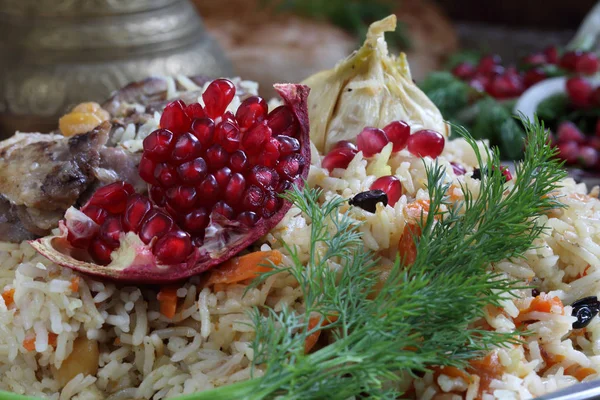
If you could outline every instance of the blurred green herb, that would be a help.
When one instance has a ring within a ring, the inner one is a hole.
[[[538,106],[537,113],[540,119],[544,121],[551,130],[556,132],[558,126],[561,122],[570,121],[576,124],[581,131],[587,133],[595,131],[597,122],[600,115],[600,109],[596,107],[590,108],[574,108],[571,104],[566,94],[560,93],[549,97],[541,102]]]

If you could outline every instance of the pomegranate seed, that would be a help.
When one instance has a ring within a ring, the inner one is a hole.
[[[235,205],[241,201],[244,190],[246,185],[246,181],[243,175],[239,173],[235,173],[231,175],[231,176],[225,190],[224,198],[227,203],[231,205]]]
[[[577,158],[579,162],[582,166],[587,168],[595,166],[599,160],[599,155],[597,150],[589,146],[584,146],[579,147],[579,153]]]
[[[466,169],[461,165],[454,162],[451,162],[451,164],[453,171],[457,176],[462,175],[463,175],[466,173]]]
[[[268,126],[266,120],[254,126],[252,129],[245,133],[242,139],[242,144],[246,150],[250,153],[258,153],[262,147],[271,137],[271,130]]]
[[[160,238],[170,231],[174,223],[170,216],[159,210],[153,208],[147,215],[141,227],[139,234],[141,240],[147,244],[154,238]]]
[[[452,74],[462,80],[466,80],[473,76],[475,72],[475,68],[471,63],[467,62],[462,62],[454,67],[452,70]]]
[[[189,128],[191,121],[190,117],[188,117],[185,111],[186,105],[181,99],[168,104],[164,110],[160,120],[160,127],[166,129],[167,129],[175,134],[180,134],[186,132]]]
[[[177,229],[176,231],[170,232],[157,241],[152,251],[160,262],[167,265],[171,265],[181,263],[185,261],[192,251],[192,245],[190,236],[186,233]]]
[[[84,214],[90,218],[99,225],[103,223],[108,215],[108,212],[104,209],[98,206],[92,205],[85,205],[81,210]]]
[[[303,156],[297,153],[286,156],[283,158],[277,166],[277,171],[279,172],[280,176],[286,179],[292,180],[301,173],[302,169],[305,164],[305,160]]]
[[[199,200],[202,204],[208,205],[212,205],[218,199],[219,195],[219,185],[214,175],[210,174],[201,182],[198,188],[198,192],[201,193]]]
[[[470,80],[469,81],[469,85],[476,90],[480,92],[485,92],[489,86],[491,80],[489,77],[480,75],[476,75],[475,77]]]
[[[600,106],[600,86],[598,87],[597,87],[592,91],[588,100],[588,102],[592,105],[597,107]]]
[[[555,46],[551,46],[546,48],[543,52],[546,58],[547,62],[551,64],[555,64],[558,62],[559,58],[558,54],[558,50]]]
[[[488,55],[481,58],[478,64],[477,68],[477,72],[485,75],[494,73],[496,67],[501,64],[501,60],[500,56],[496,55]]]
[[[244,211],[238,215],[237,220],[244,225],[248,227],[252,227],[253,226],[257,223],[260,218],[258,214],[254,212],[250,211]]]
[[[67,239],[72,246],[84,249],[88,247],[91,240],[95,237],[99,230],[99,225],[86,215],[81,212],[75,212],[76,218],[71,219],[67,218],[65,222],[68,230]]]
[[[296,152],[300,150],[300,144],[298,140],[292,137],[284,135],[280,135],[275,138],[279,143],[279,151],[281,155],[287,155]]]
[[[523,91],[523,84],[519,76],[514,75],[504,74],[505,75],[500,75],[493,78],[488,89],[489,94],[494,97],[500,99],[512,98],[520,95]]]
[[[237,111],[235,117],[239,125],[242,130],[247,130],[252,127],[255,123],[260,122],[265,119],[268,112],[268,106],[265,100],[257,96],[251,96],[243,101]]]
[[[203,158],[200,157],[182,164],[177,167],[177,172],[179,177],[183,183],[190,184],[194,184],[200,182],[206,175],[208,169],[206,163]]]
[[[598,70],[600,63],[596,55],[590,52],[587,52],[580,55],[577,59],[575,63],[575,72],[583,74],[590,75],[595,74]]]
[[[574,70],[576,65],[577,61],[582,53],[581,51],[569,51],[564,54],[560,59],[559,63],[560,67],[561,67],[568,70]]]
[[[502,166],[500,168],[503,176],[505,177],[505,181],[507,182],[511,180],[512,180],[512,175],[508,167]]]
[[[546,55],[542,53],[534,53],[524,57],[523,61],[525,64],[536,65],[541,65],[546,63],[547,61]]]
[[[139,194],[135,194],[130,196],[128,200],[127,205],[123,219],[123,227],[126,232],[132,231],[137,233],[144,218],[151,208],[151,204],[149,200],[145,197]]]
[[[149,134],[143,141],[144,156],[156,162],[166,161],[170,157],[174,144],[174,134],[170,131],[166,129],[158,129]]]
[[[187,232],[194,234],[204,234],[205,229],[208,225],[209,221],[209,216],[205,208],[197,208],[186,215],[183,220],[183,225]]]
[[[157,186],[152,186],[149,191],[150,198],[153,203],[159,206],[164,206],[166,202],[166,196],[164,191],[161,187]]]
[[[194,103],[189,105],[185,108],[185,112],[188,117],[192,120],[206,117],[206,114],[202,106],[198,103]]]
[[[228,219],[232,220],[235,214],[234,211],[232,207],[226,203],[222,201],[220,201],[215,204],[213,208],[213,212],[217,213],[223,216]]]
[[[270,191],[266,193],[265,198],[262,209],[260,210],[263,217],[268,218],[272,217],[279,209],[281,205],[281,199],[277,197],[278,196],[274,193]]]
[[[138,172],[141,178],[146,182],[152,185],[156,185],[158,183],[155,177],[154,178],[154,173],[156,166],[155,162],[145,156],[142,156],[138,168]]]
[[[236,150],[240,147],[240,130],[237,126],[232,123],[228,121],[222,121],[216,128],[215,133],[216,139],[221,146],[228,152],[232,152]]]
[[[523,82],[526,88],[528,88],[532,86],[541,81],[545,80],[547,77],[545,73],[542,69],[536,68],[535,68],[526,72],[523,79]]]
[[[108,265],[112,261],[110,256],[113,250],[107,244],[103,242],[97,237],[91,241],[88,251],[95,263],[102,265]]]
[[[384,176],[379,178],[371,185],[370,190],[381,190],[385,192],[388,198],[388,204],[393,207],[397,202],[400,198],[402,194],[402,186],[400,180],[394,176],[390,175],[388,176]]]
[[[364,128],[357,138],[357,144],[359,151],[362,151],[365,157],[371,157],[378,153],[389,143],[389,139],[383,130],[375,128],[368,127]]]
[[[168,203],[176,212],[178,214],[182,211],[190,210],[195,206],[197,199],[197,193],[195,187],[177,186],[169,189],[166,193]],[[174,217],[178,215],[170,214]]]
[[[587,107],[589,104],[591,94],[593,89],[589,83],[584,79],[580,77],[574,77],[567,80],[566,85],[566,90],[568,95],[571,100],[576,106],[583,107]]]
[[[215,126],[214,121],[209,118],[202,118],[194,120],[191,126],[193,135],[199,140],[202,146],[206,148],[212,143],[214,134]]]
[[[298,127],[297,124],[296,119],[289,107],[285,106],[279,106],[270,112],[267,117],[267,123],[271,131],[274,136],[279,135],[284,135],[293,137],[296,136],[297,131]]]
[[[279,148],[280,148],[280,142],[275,138],[271,137],[265,144],[262,152],[260,157],[261,161],[260,164],[271,167],[275,167],[281,155]]]
[[[166,163],[161,163],[156,166],[154,175],[156,179],[163,187],[168,188],[173,186],[178,183],[178,178],[176,169],[170,165]]]
[[[88,203],[90,205],[96,205],[102,207],[110,213],[117,214],[122,213],[125,209],[128,197],[135,192],[131,184],[124,182],[115,182],[98,189],[91,198]]]
[[[576,163],[579,153],[579,145],[575,142],[570,141],[568,142],[562,142],[557,145],[558,152],[558,156],[565,161],[570,164]]]
[[[230,168],[226,167],[223,167],[214,174],[216,180],[218,184],[219,188],[226,188],[227,185],[231,177],[232,172],[231,172]]]
[[[358,148],[355,143],[345,140],[341,140],[336,143],[332,149],[339,149],[344,148],[352,150],[354,154],[358,153]]]
[[[598,151],[600,151],[600,137],[593,137],[588,139],[587,145]]]
[[[254,185],[250,185],[244,193],[242,201],[243,208],[247,210],[254,211],[259,211],[262,206],[264,202],[264,192],[258,187]]]
[[[226,166],[230,158],[224,148],[217,144],[215,144],[208,148],[206,154],[205,161],[206,161],[210,170],[214,171]]]
[[[230,155],[229,162],[229,166],[233,172],[242,172],[246,170],[248,166],[248,159],[244,151],[240,150],[237,150]]]
[[[407,145],[409,152],[419,157],[423,157],[428,156],[432,158],[438,157],[443,151],[445,144],[445,138],[439,133],[432,130],[421,130],[416,132],[410,136]]]
[[[235,95],[236,89],[233,83],[226,79],[217,79],[209,84],[209,85],[202,95],[202,98],[205,104],[205,111],[208,116],[212,118],[215,118],[223,114]]]
[[[276,191],[278,193],[284,194],[285,193],[291,190],[292,190],[293,186],[292,182],[286,180],[282,180],[277,186]]]
[[[402,121],[394,121],[389,124],[383,128],[383,130],[388,138],[393,144],[393,152],[397,152],[405,148],[410,134],[410,126],[406,122]]]
[[[566,121],[561,123],[558,127],[557,132],[558,142],[562,142],[573,141],[577,143],[581,143],[585,142],[585,136],[579,129],[575,124],[569,121]]]
[[[182,163],[188,161],[197,157],[201,155],[202,148],[201,144],[197,138],[190,133],[186,132],[179,137],[176,142],[172,155],[171,160],[177,163]]]
[[[99,232],[99,236],[103,242],[114,248],[118,247],[120,242],[119,240],[121,232],[123,232],[123,229],[120,216],[109,216],[102,225]]]
[[[322,167],[332,172],[335,168],[346,169],[355,156],[356,152],[350,149],[346,148],[334,148],[323,158],[322,163]]]
[[[279,180],[279,176],[277,172],[273,169],[265,166],[258,165],[254,166],[248,175],[248,179],[250,183],[255,185],[264,190],[271,190],[277,187]]]

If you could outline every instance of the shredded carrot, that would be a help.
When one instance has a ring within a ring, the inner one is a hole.
[[[464,371],[458,368],[450,366],[444,366],[442,367],[435,367],[433,368],[435,376],[444,375],[453,378],[457,378],[459,377],[464,379],[468,383],[472,381],[471,375]]]
[[[48,344],[53,347],[56,347],[57,343],[57,339],[58,335],[54,333],[50,332],[48,335]]]
[[[489,390],[489,386],[494,379],[499,379],[502,375],[504,371],[504,367],[501,363],[497,352],[493,351],[483,358],[478,359],[474,359],[469,362],[470,366],[467,368],[467,372],[480,377],[479,392],[477,398],[480,399],[485,391]]]
[[[579,273],[577,276],[577,279],[584,277],[588,275],[588,272],[591,267],[591,266],[589,263],[584,270],[583,273]]]
[[[7,307],[13,304],[14,302],[14,297],[15,289],[13,288],[5,290],[4,290],[1,295],[3,297],[5,304]]]
[[[533,311],[540,312],[551,313],[553,306],[557,306],[561,310],[560,314],[564,316],[564,306],[560,298],[556,297],[552,297],[546,293],[542,293],[533,299],[527,309],[521,310],[520,314],[525,314]]]
[[[233,258],[229,260],[212,270],[206,284],[209,286],[219,284],[230,284],[237,283],[254,278],[262,272],[266,272],[270,270],[269,261],[275,264],[280,264],[282,260],[282,254],[275,249],[270,251],[260,251]]]
[[[410,266],[415,262],[417,254],[416,245],[413,237],[421,235],[421,231],[419,226],[414,224],[407,224],[405,227],[401,237],[398,244],[398,250],[400,255],[403,259],[406,266]]]
[[[119,346],[117,345],[121,345],[121,342],[120,337],[119,339],[118,337],[114,339],[113,344]]]
[[[573,376],[579,381],[581,381],[587,377],[598,372],[595,369],[587,367],[583,367],[577,364],[575,364],[565,369],[565,374]]]
[[[23,346],[27,351],[31,351],[35,350],[35,344],[36,338],[34,334],[33,336],[29,336],[24,339],[23,342]]]
[[[407,204],[405,208],[405,212],[407,217],[416,221],[419,221],[421,217],[426,218],[429,212],[430,208],[430,200],[423,200],[421,199]]]
[[[306,337],[305,342],[305,353],[309,353],[316,344],[319,338],[322,331],[321,330],[317,330]],[[321,316],[316,316],[309,319],[308,328],[309,331],[315,328],[317,324],[321,321]],[[326,326],[338,320],[338,316],[329,316],[323,320],[320,326]]]
[[[70,287],[72,292],[74,292],[74,293],[79,291],[79,287],[80,277],[76,276],[72,278],[71,277],[71,282]]]
[[[173,286],[162,287],[157,296],[160,307],[160,312],[166,317],[171,319],[175,316],[177,305],[177,287]]]

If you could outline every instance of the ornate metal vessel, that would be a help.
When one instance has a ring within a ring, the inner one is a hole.
[[[49,131],[57,127],[57,117],[78,102],[91,100],[102,101],[113,91],[132,81],[151,76],[184,74],[188,75],[231,76],[231,66],[217,45],[205,32],[200,18],[193,6],[186,0],[1,0],[0,5],[0,138],[12,135],[15,130],[28,131]]]

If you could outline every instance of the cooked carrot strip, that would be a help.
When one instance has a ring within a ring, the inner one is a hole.
[[[597,372],[595,369],[587,367],[583,367],[577,364],[574,364],[565,369],[565,374],[570,375],[574,377],[579,381],[581,381],[587,377],[593,374],[596,374]]]
[[[1,296],[3,297],[5,304],[7,307],[13,304],[14,302],[14,297],[15,289],[13,288],[9,289],[8,289],[2,292]]]
[[[561,311],[560,315],[564,315],[564,306],[560,298],[556,297],[550,297],[547,293],[543,293],[533,299],[527,309],[521,310],[521,314],[524,314],[535,311],[540,312],[550,313],[553,307],[554,306],[558,306]]]
[[[27,337],[23,340],[23,346],[27,351],[31,351],[35,350],[35,343],[36,339],[35,335]]]
[[[159,302],[160,308],[160,312],[166,317],[171,319],[175,316],[177,305],[177,287],[171,286],[164,287],[158,292],[157,298]]]
[[[459,377],[464,379],[468,383],[472,381],[471,375],[464,371],[458,368],[450,366],[445,366],[441,367],[434,367],[433,369],[436,374],[436,376],[443,375],[453,378],[457,378]]]
[[[71,282],[70,287],[72,292],[74,292],[74,293],[79,291],[79,287],[80,277],[76,276],[72,278],[71,277]]]
[[[317,330],[306,337],[305,342],[305,353],[309,353],[316,344],[321,334],[322,330]],[[321,320],[321,316],[318,316],[309,318],[308,329],[309,331],[315,328]],[[326,326],[338,320],[338,316],[329,316],[321,322],[321,326],[325,327]]]
[[[56,347],[57,341],[57,339],[58,335],[54,333],[50,332],[48,335],[48,344],[53,347]]]
[[[269,261],[275,264],[280,264],[282,260],[282,254],[275,249],[270,251],[260,251],[233,258],[229,260],[212,270],[206,284],[209,286],[219,284],[229,284],[238,283],[248,279],[253,279],[262,272],[266,272],[270,270]]]
[[[415,262],[417,254],[416,245],[413,237],[414,235],[419,236],[421,233],[420,227],[415,224],[407,224],[405,227],[401,237],[398,244],[398,251],[400,255],[403,259],[406,266],[410,266]]]

